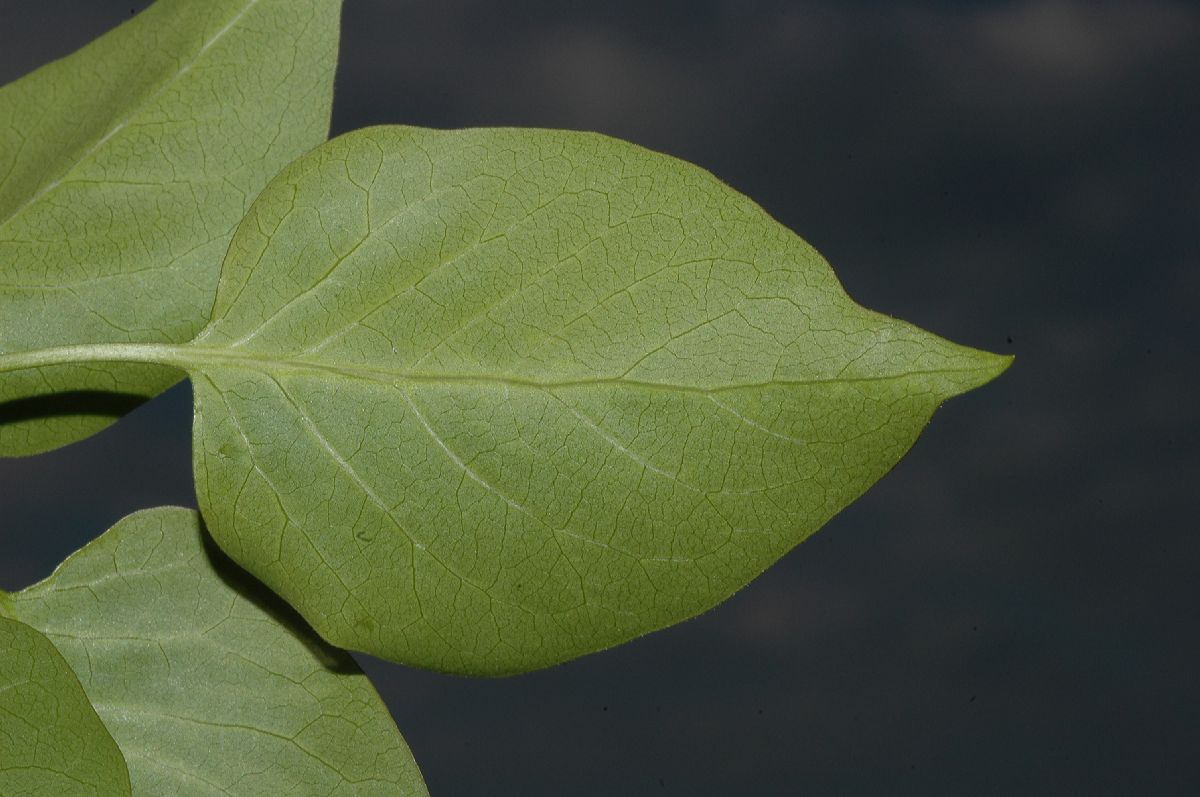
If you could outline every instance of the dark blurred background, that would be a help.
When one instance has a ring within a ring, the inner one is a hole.
[[[430,126],[515,125],[596,129],[699,163],[747,194],[825,253],[856,300],[964,343],[1019,356],[999,382],[946,405],[908,457],[871,492],[734,599],[696,621],[549,671],[499,681],[470,681],[364,660],[437,795],[1200,794],[1200,595],[1198,351],[1200,172],[1200,6],[1167,0],[968,2],[621,1],[347,0],[334,132],[390,121]],[[0,463],[0,586],[15,589],[47,575],[58,561],[131,510],[166,503],[194,505],[189,466],[189,391],[184,384],[88,442],[46,456]],[[70,51],[147,4],[110,0],[5,0],[0,6],[0,83]]]

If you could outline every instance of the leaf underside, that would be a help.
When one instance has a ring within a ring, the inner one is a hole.
[[[14,615],[46,636],[70,666],[95,710],[124,755],[135,795],[415,795],[427,794],[418,768],[377,693],[349,656],[321,642],[287,606],[233,565],[207,541],[195,511],[167,508],[133,514],[69,559],[49,579],[12,597]],[[0,666],[11,668],[15,659],[7,651],[0,659]]]
[[[234,228],[258,192],[283,165],[327,137],[341,0],[163,0],[77,52],[0,89],[0,355],[79,343],[188,341],[203,324],[211,307],[220,264]],[[33,454],[86,437],[179,379],[181,372],[158,365],[119,364],[58,365],[6,375],[0,383],[0,457]]]
[[[88,700],[74,672],[48,639],[27,625],[0,615],[0,794],[28,797],[117,797],[131,794],[129,776],[121,753]]]
[[[535,130],[436,131],[376,127],[332,141],[289,167],[263,192],[235,236],[220,279],[212,323],[173,360],[193,376],[196,399],[194,460],[199,501],[214,538],[241,564],[286,598],[331,642],[409,664],[461,673],[504,674],[540,667],[606,647],[696,614],[729,596],[844,507],[897,462],[943,400],[991,380],[1009,360],[966,348],[853,304],[819,254],[749,201],[697,167],[599,135]]]

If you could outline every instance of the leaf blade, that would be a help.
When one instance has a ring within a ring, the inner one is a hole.
[[[547,131],[375,128],[336,139],[290,167],[261,195],[230,247],[211,323],[175,362],[192,373],[197,403],[194,458],[200,504],[219,544],[295,606],[331,642],[418,666],[477,674],[504,674],[552,664],[685,619],[726,598],[845,506],[898,461],[942,401],[994,378],[1009,360],[958,346],[852,303],[821,256],[751,203],[696,167],[603,136]]]
[[[135,793],[346,794],[426,795],[418,768],[376,692],[348,655],[324,645],[285,605],[234,566],[206,540],[194,511],[166,508],[132,514],[67,561],[49,579],[14,596],[14,611],[53,640],[80,678],[83,687],[127,757]]]
[[[220,261],[232,231],[254,195],[282,165],[327,137],[341,0],[222,0],[205,4],[162,0],[146,11],[77,52],[0,89],[0,116],[16,121],[0,133],[0,352],[9,353],[73,343],[188,340],[203,324],[211,305]],[[0,385],[0,456],[33,454],[85,437],[112,422],[119,406],[79,407],[96,392],[126,394],[132,404],[154,395],[180,378],[178,370],[116,363],[99,370],[65,366],[7,375]],[[42,397],[66,392],[79,399],[64,405]]]

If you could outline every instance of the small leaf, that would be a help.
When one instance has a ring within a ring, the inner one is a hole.
[[[73,671],[49,640],[31,627],[0,614],[0,795],[21,795],[25,797],[113,797],[131,794],[129,777],[122,754],[91,705]]]
[[[419,666],[466,673],[511,673],[558,662],[690,617],[728,597],[854,499],[898,461],[942,401],[992,379],[1009,360],[964,348],[853,304],[817,252],[748,201],[697,167],[599,135],[531,130],[436,131],[380,127],[337,139],[291,167],[265,191],[235,236],[222,276],[212,323],[179,360],[195,377],[196,489],[214,536],[232,556],[292,603],[333,643]]]
[[[426,795],[419,771],[379,696],[349,656],[324,644],[288,608],[209,545],[194,511],[158,508],[130,516],[68,560],[47,580],[12,597],[16,616],[43,632],[64,655],[128,762],[135,795],[235,794],[240,795]]]
[[[83,49],[0,89],[0,277],[0,354],[67,344],[140,341],[177,342],[189,340],[204,323],[212,303],[220,263],[232,233],[253,198],[281,166],[327,137],[341,0],[162,0]],[[0,383],[0,455],[17,456],[54,448],[98,431],[123,412],[175,382],[182,374],[163,366],[127,363],[85,367],[64,365],[9,374]]]

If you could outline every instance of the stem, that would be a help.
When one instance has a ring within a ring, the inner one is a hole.
[[[162,344],[88,344],[52,348],[8,354],[0,354],[0,373],[58,365],[92,362],[136,362],[172,365],[179,363],[179,347]]]

